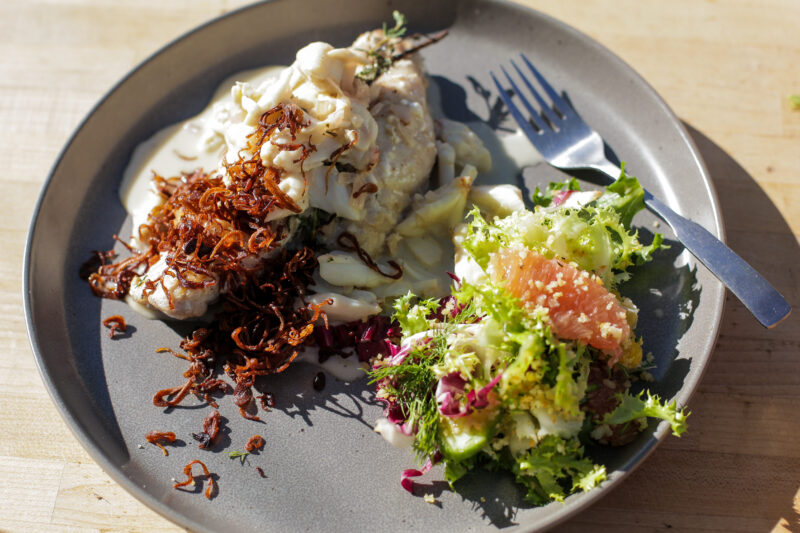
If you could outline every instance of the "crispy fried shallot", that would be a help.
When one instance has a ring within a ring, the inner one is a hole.
[[[209,449],[216,439],[219,433],[221,425],[221,416],[218,410],[213,410],[203,421],[203,431],[197,434],[193,433],[192,436],[199,443],[198,447],[202,449]]]
[[[253,382],[253,378],[237,382],[235,389],[234,387],[233,402],[239,409],[240,415],[245,418],[256,421],[260,420],[258,416],[252,415],[247,412],[247,407],[251,405],[253,398],[251,389]]]
[[[352,196],[355,200],[358,197],[363,194],[373,194],[378,191],[378,187],[376,184],[369,182],[371,183],[366,183],[360,187],[357,191],[354,192]]]
[[[245,445],[245,450],[252,453],[252,452],[263,449],[265,442],[262,436],[258,435],[254,435],[249,439]]]
[[[100,297],[124,299],[134,282],[145,298],[161,287],[167,297],[168,305],[174,309],[173,292],[166,285],[167,276],[175,279],[180,287],[188,290],[219,286],[223,304],[214,325],[197,330],[180,344],[185,354],[162,347],[158,352],[168,352],[189,362],[184,384],[159,390],[152,399],[155,406],[174,407],[191,394],[202,396],[207,403],[217,406],[210,393],[235,391],[234,400],[244,418],[259,419],[245,410],[253,402],[250,389],[256,377],[284,371],[298,354],[299,347],[309,340],[316,321],[324,316],[320,305],[302,303],[318,263],[311,248],[289,251],[284,249],[268,260],[265,254],[281,245],[289,231],[285,220],[268,221],[269,215],[278,209],[298,213],[301,208],[279,187],[284,170],[265,165],[260,156],[261,147],[267,142],[281,150],[300,151],[299,163],[315,150],[315,145],[296,142],[299,130],[308,125],[303,110],[292,104],[281,104],[262,114],[255,132],[250,135],[248,147],[242,150],[237,161],[225,164],[229,180],[199,171],[169,178],[154,174],[152,183],[165,202],[152,210],[146,223],[139,226],[137,236],[143,250],[129,249],[131,256],[115,262],[114,252],[98,252],[83,268],[92,289]],[[236,385],[236,389],[216,377],[217,363],[225,363],[225,371]],[[166,261],[167,267],[162,274],[148,276],[148,269],[160,260]]]
[[[212,475],[204,463],[198,460],[193,460],[186,465],[183,471],[187,478],[185,481],[176,483],[172,486],[177,489],[184,486],[190,485],[194,486],[196,482],[195,477],[192,472],[193,465],[197,464],[201,467],[203,474],[196,477],[205,477],[208,481],[208,485],[205,492],[205,497],[210,500],[214,495],[216,488],[216,484]]]
[[[125,320],[122,316],[118,315],[114,315],[106,318],[102,322],[105,327],[109,328],[109,338],[114,338],[117,331],[124,333],[126,331],[127,327]]]
[[[229,276],[221,311],[217,313],[213,327],[199,328],[180,343],[184,354],[165,347],[157,349],[189,361],[189,367],[183,374],[187,380],[184,384],[158,391],[153,400],[154,406],[171,407],[179,404],[190,394],[202,396],[208,404],[216,405],[209,395],[214,392],[234,393],[234,401],[244,418],[259,420],[245,410],[253,403],[251,388],[256,377],[279,373],[285,370],[298,355],[300,346],[309,341],[317,321],[326,318],[322,310],[324,304],[297,305],[304,297],[318,263],[314,254],[308,247],[295,252],[283,250],[271,260],[264,260],[262,271],[244,276]],[[216,377],[218,356],[223,357],[225,372],[235,383],[235,387]]]
[[[399,264],[392,260],[387,263],[396,271],[392,273],[384,273],[377,264],[366,251],[361,248],[356,237],[351,232],[343,232],[338,236],[337,243],[345,250],[355,252],[364,264],[374,271],[383,276],[393,279],[399,279],[403,276],[403,271]]]
[[[353,147],[358,142],[358,134],[354,131],[353,139],[347,144],[341,146],[335,150],[330,154],[329,159],[325,161],[329,168],[327,170],[325,176],[325,193],[328,194],[329,180],[329,176],[332,169],[337,166],[338,159],[347,151]]]
[[[189,392],[193,384],[192,380],[188,379],[183,385],[160,390],[154,395],[153,402],[154,405],[160,407],[171,407],[179,404]],[[173,397],[170,400],[164,399],[171,396]]]
[[[280,186],[283,175],[282,169],[264,164],[260,155],[261,147],[268,142],[280,150],[301,151],[298,162],[302,163],[315,149],[314,144],[295,143],[298,130],[308,125],[302,110],[292,104],[281,104],[262,114],[257,129],[250,136],[248,146],[240,152],[238,161],[226,163],[227,181],[220,175],[212,176],[200,170],[169,179],[155,174],[152,183],[166,202],[152,210],[146,223],[138,227],[137,234],[142,250],[131,250],[132,256],[112,263],[113,254],[100,252],[82,268],[83,275],[95,267],[87,276],[92,289],[98,296],[122,300],[128,293],[135,278],[137,286],[143,285],[142,294],[145,299],[160,287],[165,290],[170,308],[174,308],[172,293],[165,284],[165,276],[176,278],[180,286],[187,289],[199,289],[218,284],[225,286],[229,277],[246,275],[248,264],[257,264],[261,254],[277,246],[288,232],[283,221],[270,222],[267,216],[279,209],[297,213],[302,210]],[[166,260],[168,268],[158,275],[148,276],[147,271],[160,257]],[[277,131],[288,132],[292,142],[282,143],[272,139]]]
[[[154,444],[160,448],[165,456],[168,456],[168,450],[163,446],[163,442],[169,444],[176,442],[176,435],[172,432],[168,432],[152,431],[146,434],[145,438],[148,443]]]
[[[275,407],[275,403],[274,394],[270,392],[266,392],[266,393],[259,395],[258,398],[261,406],[263,410],[268,411]]]

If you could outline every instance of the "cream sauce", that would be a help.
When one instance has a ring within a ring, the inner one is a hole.
[[[511,176],[516,176],[525,167],[533,165],[544,161],[543,157],[533,146],[530,141],[521,130],[517,130],[514,134],[505,135],[499,139],[502,147],[503,158],[498,158],[501,163],[494,167],[491,175],[497,183],[508,183]]]
[[[316,348],[308,347],[295,359],[295,363],[299,362],[323,368],[327,372],[341,381],[350,382],[358,380],[366,376],[366,371],[367,367],[364,363],[360,363],[356,355],[353,354],[346,358],[335,356],[329,358],[322,363],[318,363],[318,352]]]

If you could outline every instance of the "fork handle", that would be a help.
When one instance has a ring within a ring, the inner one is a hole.
[[[744,260],[703,227],[698,224],[683,217],[645,190],[645,203],[648,208],[669,224],[675,233],[678,240],[701,262],[739,299],[761,324],[768,328],[774,327],[789,315],[791,311],[790,305],[773,286]],[[610,163],[592,166],[616,179],[621,169]]]

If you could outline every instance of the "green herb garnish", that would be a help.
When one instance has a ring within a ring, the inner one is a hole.
[[[403,37],[407,31],[406,24],[406,19],[403,14],[396,10],[392,13],[395,23],[394,27],[388,28],[386,23],[383,24],[384,37],[374,46],[369,50],[364,50],[367,55],[371,58],[371,63],[363,67],[355,76],[369,84],[384,72],[390,68],[394,60],[395,50],[393,40]]]
[[[435,315],[441,304],[438,299],[419,300],[412,304],[416,298],[410,293],[396,301],[394,318],[401,324],[405,338],[415,333],[430,332],[428,339],[415,343],[405,361],[399,365],[378,366],[369,372],[371,383],[383,381],[381,388],[386,394],[395,398],[408,412],[407,422],[417,430],[414,447],[420,459],[430,457],[437,449],[437,438],[440,428],[440,420],[435,390],[439,379],[432,368],[441,363],[449,349],[448,340],[460,325],[474,322],[478,316],[476,305],[471,301],[464,307],[453,301],[453,305],[461,307],[452,309],[457,315],[453,317],[450,309],[443,309],[444,321]]]
[[[406,25],[406,16],[395,9],[392,14],[395,24],[394,28],[387,28],[386,22],[383,25],[383,31],[387,38],[399,38],[405,35],[407,30]]]
[[[232,451],[228,453],[229,458],[234,459],[238,458],[241,462],[241,464],[244,464],[247,456],[251,453],[249,452]]]

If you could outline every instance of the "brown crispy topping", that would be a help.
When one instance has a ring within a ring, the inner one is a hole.
[[[105,327],[109,328],[109,338],[115,338],[115,334],[119,331],[124,333],[126,331],[127,327],[125,320],[122,316],[118,315],[114,315],[106,318],[102,322]]]
[[[354,192],[352,196],[355,200],[357,198],[362,194],[372,194],[377,192],[378,188],[376,184],[372,183],[366,183],[361,186],[358,190]]]
[[[374,271],[383,276],[393,279],[399,279],[403,276],[403,271],[399,264],[392,260],[387,263],[396,271],[392,273],[386,273],[382,271],[375,261],[371,258],[369,254],[361,248],[355,236],[351,233],[347,232],[343,232],[337,239],[337,243],[345,250],[355,252],[364,264]]]
[[[166,457],[169,453],[163,445],[164,442],[170,444],[176,442],[176,437],[175,433],[171,432],[166,432],[152,431],[145,435],[146,442],[154,444],[160,448]]]
[[[245,450],[251,453],[255,451],[260,450],[264,447],[265,443],[264,439],[259,435],[254,435],[249,439],[245,445]]]
[[[207,449],[211,447],[218,436],[221,426],[221,417],[219,411],[213,410],[203,421],[203,431],[197,434],[192,433],[192,437],[199,442],[199,448],[203,449]]]
[[[190,485],[194,486],[196,482],[195,477],[192,472],[193,465],[198,464],[201,468],[203,473],[201,477],[205,477],[208,481],[208,485],[205,492],[205,497],[210,500],[214,495],[216,488],[215,480],[204,463],[198,460],[193,460],[186,465],[183,471],[187,478],[185,481],[176,483],[172,486],[176,489],[185,486]]]

